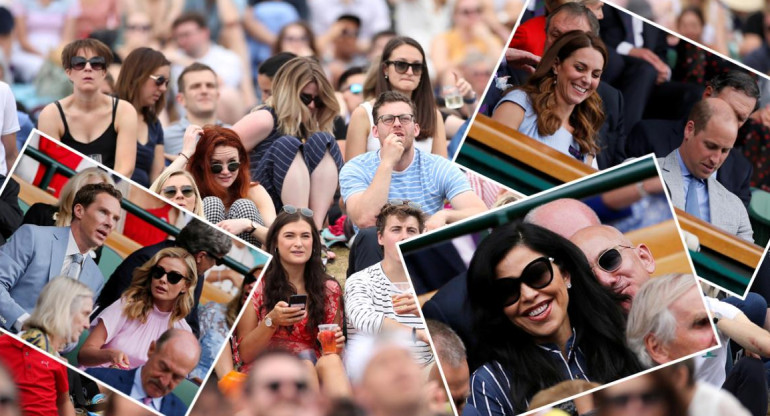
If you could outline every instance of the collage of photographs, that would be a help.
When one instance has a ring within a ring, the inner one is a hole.
[[[770,0],[0,0],[0,416],[516,416],[770,416],[770,219]]]

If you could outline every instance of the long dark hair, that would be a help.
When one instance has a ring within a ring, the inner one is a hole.
[[[395,49],[403,45],[408,45],[413,47],[419,51],[422,57],[423,63],[423,68],[419,83],[417,87],[412,93],[410,98],[414,103],[416,109],[415,118],[420,128],[420,133],[417,140],[424,139],[433,136],[437,128],[438,119],[437,121],[435,98],[433,93],[424,50],[418,42],[409,37],[400,36],[392,39],[386,44],[383,50],[380,62],[381,69],[378,72],[375,90],[375,97],[386,91],[393,90],[390,82],[385,76],[384,72],[387,68],[386,61],[390,60],[392,54]]]
[[[527,410],[526,401],[539,391],[563,381],[560,371],[529,334],[511,322],[500,307],[491,302],[493,298],[492,282],[497,279],[496,267],[513,248],[523,245],[534,251],[553,258],[560,271],[571,275],[571,285],[567,310],[571,325],[575,330],[575,344],[586,358],[588,366],[587,375],[593,381],[605,383],[642,371],[641,365],[626,345],[624,333],[625,323],[615,295],[597,281],[586,258],[580,249],[564,238],[542,227],[524,223],[514,223],[500,226],[480,243],[470,263],[468,274],[468,293],[474,321],[474,330],[481,340],[478,347],[478,355],[482,362],[498,361],[512,377],[510,394],[514,408],[517,412]],[[505,378],[501,373],[499,379]]]
[[[312,253],[304,269],[304,284],[308,297],[306,310],[308,315],[308,319],[306,328],[308,333],[315,338],[318,324],[324,323],[325,311],[326,281],[331,280],[338,284],[333,278],[326,273],[321,257],[321,240],[312,218],[301,215],[299,211],[293,214],[282,211],[277,217],[267,232],[266,243],[266,250],[275,257],[270,263],[263,276],[263,295],[264,301],[261,307],[263,312],[267,313],[272,310],[278,301],[287,301],[291,295],[297,294],[297,290],[290,282],[287,274],[281,262],[277,248],[277,242],[280,231],[286,225],[294,222],[303,221],[310,225],[312,238]]]

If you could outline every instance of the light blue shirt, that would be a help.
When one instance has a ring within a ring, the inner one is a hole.
[[[134,380],[131,391],[130,397],[136,399],[142,404],[142,400],[148,396],[144,389],[142,385],[141,377],[141,373],[143,366],[136,368]],[[152,408],[159,411],[161,407],[163,397],[159,397],[157,398],[152,398],[150,405]]]
[[[701,179],[694,177],[687,168],[681,157],[678,149],[677,148],[676,153],[677,160],[681,170],[683,177],[684,195],[687,195],[690,185],[695,183],[698,200],[700,213],[703,220],[710,223],[710,217],[709,200],[707,182]]]

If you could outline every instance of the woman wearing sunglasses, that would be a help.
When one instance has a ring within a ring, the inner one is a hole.
[[[317,379],[325,391],[337,389],[338,392],[349,392],[350,387],[339,354],[344,346],[345,338],[342,333],[343,313],[341,304],[342,290],[339,283],[326,273],[321,258],[321,240],[313,218],[313,212],[307,208],[284,206],[267,233],[266,249],[274,258],[254,291],[253,306],[246,309],[238,326],[234,352],[235,365],[246,372],[259,352],[272,347],[282,348],[316,362]],[[338,324],[336,334],[337,354],[322,354],[318,339],[319,333],[318,324]],[[291,295],[306,295],[305,306],[289,306]]]
[[[578,379],[606,383],[641,371],[641,365],[626,345],[623,330],[625,323],[615,295],[596,280],[582,251],[563,237],[541,227],[530,224],[507,224],[497,228],[479,244],[470,264],[468,274],[468,295],[474,315],[474,328],[480,339],[477,355],[484,364],[474,372],[471,385],[472,394],[467,403],[483,414],[513,414],[525,411],[531,398],[539,391],[565,380]]]
[[[163,129],[158,118],[165,105],[165,95],[168,86],[170,74],[170,63],[161,52],[147,47],[142,47],[136,49],[129,54],[123,62],[116,84],[116,89],[118,96],[132,104],[138,114],[136,137],[136,165],[131,179],[147,188],[160,174],[164,167]]]
[[[112,54],[108,46],[95,39],[84,39],[72,42],[63,49],[61,57],[63,67],[73,86],[72,94],[45,107],[39,117],[38,128],[49,136],[67,145],[125,176],[130,177],[134,171],[136,152],[137,115],[130,103],[101,93],[100,88],[107,74],[107,68],[112,61]]]
[[[193,293],[197,280],[195,259],[183,248],[166,248],[157,253],[143,265],[135,270],[131,284],[119,299],[100,313],[92,323],[89,335],[78,353],[78,361],[81,366],[88,367],[100,366],[127,369],[137,368],[146,362],[148,349],[151,343],[159,338],[162,333],[171,328],[177,328],[192,331],[184,319],[194,306]]]
[[[193,177],[187,170],[166,169],[151,186],[150,190],[155,193],[161,195],[187,210],[198,216],[205,217],[201,195]]]
[[[251,177],[266,188],[277,210],[284,204],[310,207],[314,213],[315,226],[321,230],[338,185],[338,175],[343,163],[340,150],[332,133],[333,121],[340,111],[333,89],[319,63],[311,58],[297,57],[284,64],[275,75],[272,87],[273,94],[264,105],[256,108],[232,127],[242,140],[249,153]]]
[[[415,138],[415,147],[422,151],[447,157],[447,145],[444,121],[436,105],[426,64],[425,54],[419,43],[408,37],[395,37],[386,44],[381,57],[380,69],[377,73],[376,87],[372,99],[365,101],[352,112],[345,145],[345,159],[350,160],[354,157],[365,152],[379,150],[380,141],[372,135],[373,118],[372,111],[375,98],[384,92],[394,90],[402,93],[411,98],[416,108],[415,121],[420,127],[419,136]]]

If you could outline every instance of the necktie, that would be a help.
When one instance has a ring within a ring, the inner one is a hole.
[[[72,260],[67,271],[67,276],[76,280],[79,278],[79,275],[82,268],[82,263],[84,259],[83,255],[79,253],[72,254]]]
[[[147,396],[142,399],[142,403],[147,406],[149,407],[153,407],[152,405],[152,401],[153,399],[151,397]]]
[[[697,188],[699,184],[698,180],[694,177],[690,175],[690,183],[686,197],[685,210],[688,213],[700,219],[702,219],[699,206],[699,201],[697,193]]]

